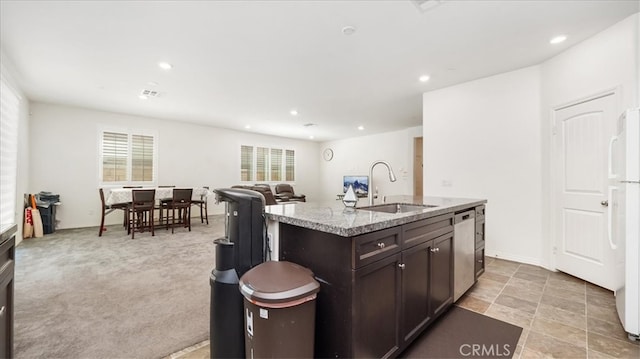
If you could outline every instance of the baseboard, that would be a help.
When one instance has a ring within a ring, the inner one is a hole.
[[[485,252],[485,256],[495,258],[507,260],[537,266],[543,267],[543,268],[547,269],[539,258],[530,257],[517,255],[516,254],[499,251],[493,251],[489,252]]]

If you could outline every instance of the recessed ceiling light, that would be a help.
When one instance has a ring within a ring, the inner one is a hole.
[[[567,38],[568,37],[564,35],[560,35],[555,37],[550,40],[550,44],[558,44],[564,42]]]
[[[429,81],[430,77],[429,75],[423,75],[419,77],[419,81],[421,82],[425,82]]]
[[[172,69],[173,66],[170,64],[166,62],[159,62],[158,65],[161,68],[165,70],[169,70]]]
[[[292,109],[290,112],[291,115],[296,116],[298,115],[298,111],[296,109]]]
[[[314,137],[315,136],[311,135],[310,134],[309,139],[314,139]]]
[[[148,96],[144,95],[139,95],[139,97],[138,95],[139,99],[146,100],[148,99]]]
[[[356,30],[356,28],[352,26],[346,26],[342,28],[342,33],[347,36],[354,34]]]
[[[250,129],[251,127],[251,125],[245,125],[244,128],[246,129]]]
[[[361,125],[356,128],[359,130],[364,130],[364,126]]]

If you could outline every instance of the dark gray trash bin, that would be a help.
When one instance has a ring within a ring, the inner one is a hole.
[[[320,285],[313,277],[313,273],[308,269],[293,263],[284,261],[269,261],[261,264],[251,269],[242,276],[239,283],[240,290],[244,297],[245,346],[246,358],[312,358],[314,353],[315,315],[316,297]]]

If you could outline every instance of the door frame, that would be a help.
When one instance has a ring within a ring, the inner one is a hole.
[[[559,201],[557,196],[559,175],[557,172],[556,157],[558,155],[556,146],[557,124],[556,112],[560,110],[611,95],[613,98],[614,108],[621,112],[621,97],[622,90],[620,85],[615,87],[610,88],[554,106],[550,107],[549,123],[550,127],[549,138],[549,147],[550,145],[548,169],[549,167],[549,215],[548,219],[549,223],[549,236],[550,240],[548,249],[550,270],[557,271],[557,251],[559,238],[556,230],[559,207]]]
[[[424,155],[423,136],[417,136],[413,138],[413,185],[412,192],[414,196],[424,196]],[[419,168],[417,162],[418,156],[421,159]]]

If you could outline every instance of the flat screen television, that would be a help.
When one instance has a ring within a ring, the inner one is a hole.
[[[345,194],[348,188],[351,184],[357,196],[366,196],[368,193],[368,184],[369,180],[368,176],[356,175],[347,175],[343,177],[343,191]]]

